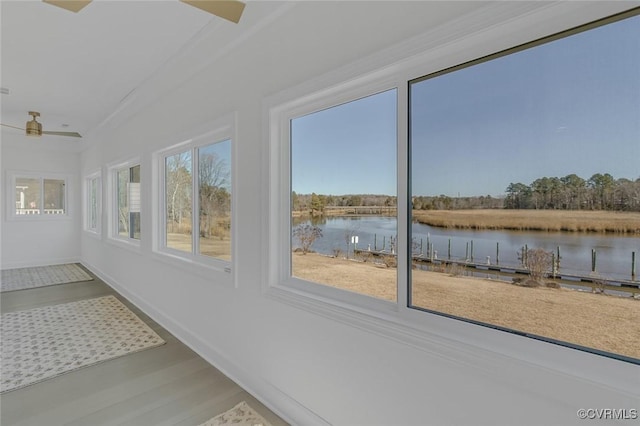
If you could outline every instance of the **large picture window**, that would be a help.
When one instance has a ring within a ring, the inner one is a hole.
[[[432,65],[428,57],[375,71],[365,68],[363,79],[352,79],[352,69],[345,70],[348,79],[318,92],[290,91],[275,97],[270,106],[269,211],[267,238],[267,292],[286,301],[299,301],[325,314],[336,315],[351,307],[343,319],[370,326],[372,318],[420,327],[447,324],[478,330],[477,325],[640,364],[640,282],[637,274],[640,255],[640,78],[640,18],[637,10],[474,60],[463,42],[456,53],[470,61],[425,75]]]
[[[410,306],[520,332],[639,359],[640,355],[640,324],[639,283],[632,264],[640,249],[640,126],[640,17],[634,17],[522,50],[512,52],[410,82],[410,105],[411,199],[413,203],[411,239],[427,249],[412,249]]]

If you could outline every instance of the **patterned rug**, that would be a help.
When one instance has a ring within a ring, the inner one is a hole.
[[[94,280],[91,276],[84,271],[81,267],[76,264],[65,264],[61,265],[56,265],[37,267],[10,269],[1,270],[0,291],[4,292],[27,289],[73,282]]]
[[[1,383],[0,392],[7,392],[69,372],[76,369],[164,344],[164,340],[113,295],[97,298],[2,314],[0,329],[1,334],[0,349]]]
[[[240,426],[271,426],[262,416],[255,411],[244,401],[243,401],[231,409],[198,426],[225,426],[229,425]]]

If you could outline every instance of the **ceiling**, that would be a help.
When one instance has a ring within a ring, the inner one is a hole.
[[[1,123],[23,127],[28,118],[27,111],[38,111],[44,131],[75,131],[87,138],[119,109],[129,96],[165,67],[182,51],[205,33],[215,32],[238,32],[247,27],[246,20],[255,21],[251,14],[252,5],[248,5],[239,24],[234,24],[176,0],[156,1],[106,1],[95,0],[77,14],[39,1],[1,1],[0,2],[1,26],[1,63],[0,86],[9,90],[9,94],[1,94]],[[21,131],[2,127],[2,134],[21,134]],[[73,139],[73,143],[82,143],[80,139]]]

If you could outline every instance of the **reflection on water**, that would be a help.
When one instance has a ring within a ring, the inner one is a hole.
[[[519,266],[518,254],[525,245],[530,249],[541,248],[556,253],[560,247],[560,267],[562,272],[575,274],[590,275],[592,265],[592,249],[596,250],[596,272],[605,278],[618,279],[631,279],[632,252],[636,252],[637,263],[640,263],[640,238],[636,236],[622,236],[606,234],[478,230],[457,230],[436,228],[413,222],[412,229],[414,244],[414,252],[427,251],[428,244],[433,244],[433,250],[438,253],[438,258],[447,258],[450,249],[451,258],[462,259],[471,255],[469,246],[473,246],[474,262],[490,262],[494,265],[498,260],[501,265]],[[386,250],[391,252],[392,242],[397,236],[397,222],[395,217],[360,216],[362,217],[318,217],[311,219],[294,218],[293,226],[303,223],[311,223],[322,229],[323,237],[315,241],[312,249],[323,254],[332,254],[336,249],[345,254],[348,248],[352,252],[351,236],[358,236],[357,249]]]

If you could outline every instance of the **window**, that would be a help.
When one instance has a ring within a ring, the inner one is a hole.
[[[32,216],[53,216],[66,215],[66,180],[62,178],[47,177],[23,174],[25,175],[15,174],[13,178],[14,185],[13,190],[15,206],[12,216],[22,218]]]
[[[637,337],[640,306],[635,298],[640,286],[632,270],[632,259],[638,250],[637,235],[640,230],[640,201],[633,194],[640,194],[640,129],[637,122],[640,115],[640,17],[635,17],[524,49],[516,50],[409,82],[410,107],[411,197],[413,204],[411,239],[414,243],[412,257],[410,306],[523,333],[639,359],[640,347]]]
[[[135,166],[122,169],[117,172],[118,227],[118,235],[134,239],[140,239],[140,165]]]
[[[162,212],[159,251],[210,266],[227,269],[233,257],[232,252],[232,130],[233,126],[225,119],[217,130],[206,133],[198,137],[163,151],[157,154],[161,173],[160,207]]]
[[[101,184],[100,171],[89,176],[85,180],[86,199],[85,210],[85,228],[87,231],[99,234],[100,233],[101,211]]]
[[[166,247],[179,251],[231,261],[231,178],[230,169],[231,141],[227,139],[216,143],[197,147],[166,157],[165,162],[166,236]]]
[[[394,264],[397,249],[396,190],[397,91],[393,89],[291,119],[291,228],[292,245],[291,260],[292,276],[298,278],[386,300],[396,301],[396,269],[387,267]]]
[[[112,215],[110,236],[116,240],[134,242],[136,245],[140,239],[141,229],[140,219],[141,215],[141,168],[136,160],[126,163],[110,167],[109,170],[111,179],[112,193],[111,211]]]
[[[192,225],[193,197],[193,168],[191,151],[186,151],[167,157],[165,161],[166,236],[166,247],[191,253],[193,250]]]
[[[482,326],[639,364],[640,357],[638,296],[640,292],[636,263],[640,230],[640,168],[640,135],[639,22],[638,10],[628,13],[453,67],[425,75],[423,70],[431,66],[430,55],[371,72],[367,63],[362,79],[352,79],[353,67],[345,71],[346,81],[309,94],[309,84],[276,95],[267,102],[270,147],[268,195],[266,292],[275,297],[368,326],[374,323],[388,331],[386,320],[416,328],[455,323],[442,329],[477,331]],[[468,39],[451,56],[469,58]]]

